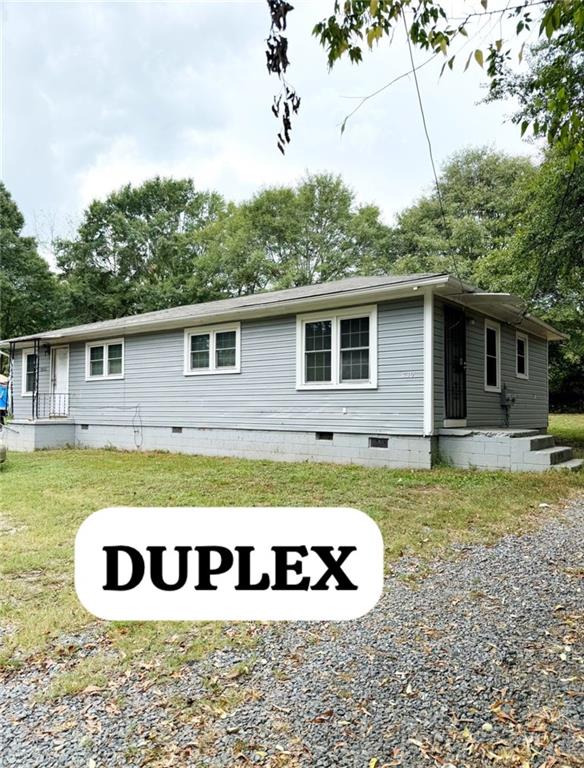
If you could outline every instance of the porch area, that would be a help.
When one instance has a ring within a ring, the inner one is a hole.
[[[61,417],[53,418],[29,420],[13,420],[4,425],[3,436],[9,450],[27,452],[40,450],[62,448],[75,446],[75,422],[71,419]]]
[[[584,460],[574,458],[572,447],[556,445],[554,437],[540,430],[509,428],[460,428],[440,428],[438,435],[438,453],[441,460],[456,467],[495,470],[528,471],[539,472],[551,469],[576,470],[583,466]]]

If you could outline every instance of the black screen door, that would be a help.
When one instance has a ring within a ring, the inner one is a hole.
[[[464,312],[445,304],[444,309],[444,330],[445,414],[445,419],[465,419],[467,414],[466,405],[466,321]]]

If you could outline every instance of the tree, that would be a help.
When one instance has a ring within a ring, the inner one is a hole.
[[[558,144],[561,151],[567,156],[568,163],[571,168],[584,153],[584,26],[572,23],[562,32],[532,48],[528,55],[529,70],[525,73],[520,73],[508,67],[503,67],[492,83],[489,100],[513,98],[518,100],[520,107],[512,120],[521,126],[522,135],[532,126],[535,135],[546,135],[550,144]],[[584,14],[584,4],[580,10]]]
[[[280,187],[263,190],[250,200],[232,209],[230,215],[215,226],[214,244],[210,248],[209,258],[220,264],[226,287],[232,294],[251,293],[267,288],[284,288],[337,279],[365,271],[371,271],[384,254],[391,230],[381,222],[379,210],[374,206],[356,206],[353,192],[338,177],[328,174],[308,175],[296,188]]]
[[[136,187],[129,184],[108,196],[106,201],[93,201],[86,211],[75,239],[58,241],[56,245],[57,259],[67,291],[69,320],[74,323],[89,322],[215,298],[221,295],[208,262],[203,258],[206,252],[203,234],[207,226],[225,215],[226,204],[218,193],[196,191],[191,179],[175,180],[156,177]]]
[[[47,262],[38,254],[35,239],[22,236],[24,221],[23,217],[4,184],[0,182],[0,338],[9,338],[21,335],[27,335],[53,328],[60,324],[62,307],[62,297],[56,277],[51,273]]]
[[[525,184],[520,193],[523,210],[517,221],[516,230],[505,249],[488,255],[481,263],[479,277],[494,290],[507,290],[523,296],[528,307],[567,334],[570,338],[561,345],[552,345],[550,357],[551,371],[550,388],[581,407],[584,402],[584,386],[582,380],[584,365],[584,162],[580,161],[571,171],[567,167],[565,154],[556,150],[549,152],[536,173]]]
[[[410,46],[444,59],[442,71],[454,68],[460,56],[456,49],[459,40],[465,48],[475,35],[471,36],[473,22],[482,17],[493,17],[492,38],[487,42],[486,53],[481,48],[471,49],[465,67],[473,60],[486,71],[491,88],[496,89],[509,61],[516,55],[521,60],[524,46],[535,24],[537,38],[580,37],[584,29],[584,3],[580,0],[523,0],[514,6],[509,4],[502,8],[490,9],[487,0],[481,0],[482,11],[472,11],[462,18],[449,14],[445,3],[435,0],[335,0],[332,14],[315,25],[313,32],[327,52],[328,65],[332,68],[344,56],[354,63],[362,62],[363,52],[386,38],[391,45],[398,27],[403,26]],[[285,80],[289,62],[287,39],[285,35],[287,14],[294,9],[286,0],[267,0],[272,23],[267,52],[268,70],[280,77],[284,92],[274,100],[273,112],[282,122],[282,129],[278,136],[278,146],[282,152],[290,138],[292,113],[298,112],[299,97]],[[533,121],[532,126],[535,135],[546,136],[549,142],[570,149],[572,160],[584,153],[584,123],[575,110],[577,103],[571,100],[571,93],[559,80],[552,85],[553,110],[552,131],[543,121]],[[515,40],[506,41],[499,36],[502,25],[496,24],[497,18],[513,20]]]
[[[479,265],[489,254],[503,252],[511,239],[525,203],[523,190],[526,182],[534,177],[536,169],[527,158],[509,156],[488,148],[476,148],[463,151],[453,156],[445,165],[439,177],[440,198],[435,190],[399,215],[391,242],[391,249],[384,263],[393,262],[399,272],[450,271],[465,279],[482,282]]]

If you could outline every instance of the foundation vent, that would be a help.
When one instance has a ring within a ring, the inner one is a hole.
[[[331,432],[316,432],[315,434],[316,440],[329,441],[333,441],[333,433]]]

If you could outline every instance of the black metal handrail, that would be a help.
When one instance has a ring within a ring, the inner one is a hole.
[[[37,395],[36,414],[36,418],[54,418],[65,417],[69,415],[69,393],[58,393],[52,392],[50,393],[40,393]]]

